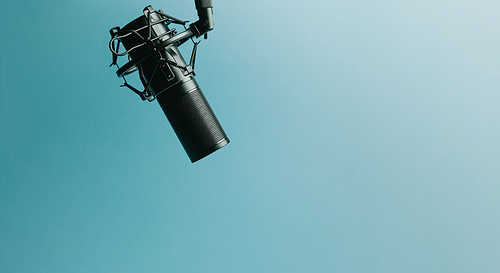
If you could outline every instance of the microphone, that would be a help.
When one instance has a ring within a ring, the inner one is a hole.
[[[198,12],[199,20],[187,26],[187,22],[165,14],[160,10],[156,11],[149,5],[143,11],[144,15],[140,16],[123,27],[115,27],[110,30],[111,38],[109,45],[113,59],[112,65],[118,66],[117,75],[125,80],[122,87],[127,87],[143,99],[150,101],[157,100],[192,163],[196,162],[226,145],[230,142],[227,136],[195,79],[194,65],[197,49],[199,42],[194,42],[193,37],[207,36],[207,32],[213,30],[212,0],[195,0],[195,5]],[[193,41],[194,45],[189,64],[185,61],[177,47],[189,40]],[[125,76],[138,70],[139,77],[144,87],[142,92],[127,83]],[[122,66],[117,65],[117,57],[128,55],[128,62]],[[178,33],[175,28],[169,28],[169,24],[177,24],[183,26],[184,31]],[[125,51],[120,54],[119,50],[120,44],[124,45]]]

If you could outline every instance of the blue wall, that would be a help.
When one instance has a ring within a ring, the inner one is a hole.
[[[0,3],[0,272],[289,272],[426,272],[499,272],[500,268],[500,183],[500,73],[500,4],[495,1],[358,1],[296,0],[214,1],[215,30],[199,46],[196,70],[198,82],[230,138],[231,144],[192,165],[156,102],[147,103],[119,85],[108,47],[110,27],[122,26],[138,16],[147,5],[186,20],[197,20],[193,1],[43,1],[19,0]]]

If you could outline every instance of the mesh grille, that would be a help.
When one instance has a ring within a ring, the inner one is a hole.
[[[192,91],[162,106],[163,110],[167,117],[186,152],[190,158],[196,155],[203,153],[208,149],[212,147],[227,137],[206,99],[200,89],[197,88]]]

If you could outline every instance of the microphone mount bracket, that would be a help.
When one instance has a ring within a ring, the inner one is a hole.
[[[195,0],[196,5],[200,19],[187,28],[186,25],[189,21],[184,21],[166,14],[161,10],[156,11],[151,6],[147,6],[143,11],[148,23],[144,26],[137,29],[122,29],[118,26],[110,29],[111,39],[109,43],[109,47],[112,54],[112,62],[110,66],[117,65],[116,75],[124,79],[124,84],[120,87],[127,87],[140,96],[142,100],[154,101],[155,97],[147,84],[145,88],[142,92],[127,83],[125,76],[139,70],[140,64],[147,60],[156,54],[160,54],[160,59],[155,70],[159,69],[168,77],[165,73],[165,69],[170,70],[169,76],[173,76],[169,65],[180,68],[185,76],[191,74],[195,75],[194,68],[197,47],[200,42],[195,42],[192,37],[198,37],[204,35],[213,28],[213,20],[207,18],[208,12],[200,12],[198,0]],[[186,42],[189,39],[194,43],[189,65],[184,66],[180,65],[161,56],[161,50],[162,50],[172,45],[179,46]],[[133,35],[138,37],[142,42],[125,51],[120,53],[119,50],[121,39]],[[170,23],[181,25],[186,29],[179,33],[173,28],[155,37],[152,34],[156,25],[162,24],[167,27]],[[117,62],[119,56],[124,56],[137,50],[144,51],[137,56],[131,59],[129,54],[129,61],[120,67]],[[138,33],[147,28],[148,37],[145,37]],[[142,79],[143,83],[151,82],[151,79]],[[211,6],[208,11],[212,13]],[[167,35],[171,37],[164,39]],[[207,3],[201,6],[206,7]],[[153,17],[160,18],[155,20]]]

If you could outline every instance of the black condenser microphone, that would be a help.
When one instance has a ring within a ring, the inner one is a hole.
[[[203,36],[207,37],[207,32],[213,29],[212,7],[212,0],[195,0],[195,5],[198,12],[199,20],[187,26],[187,22],[165,14],[160,10],[156,11],[150,5],[144,9],[144,15],[137,18],[121,28],[116,26],[110,30],[112,38],[109,44],[113,57],[113,65],[118,66],[117,75],[125,80],[123,86],[128,87],[144,100],[152,101],[156,99],[164,112],[191,161],[195,162],[228,144],[229,140],[195,79],[194,66],[198,43],[191,38]],[[189,40],[193,41],[194,46],[189,65],[183,58],[177,47]],[[125,76],[138,70],[139,77],[144,87],[142,92],[127,83]],[[129,62],[120,67],[117,63],[117,57],[128,55]],[[173,28],[169,28],[170,24],[182,25],[185,30],[179,33]],[[121,43],[126,50],[122,53],[118,52]]]

